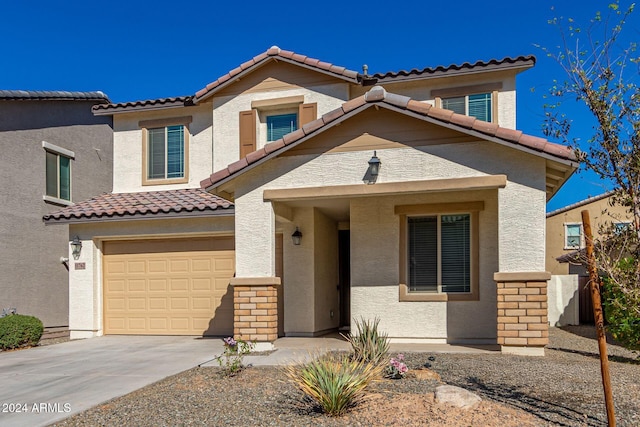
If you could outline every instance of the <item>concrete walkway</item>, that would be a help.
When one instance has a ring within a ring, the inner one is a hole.
[[[11,352],[0,352],[0,426],[44,426],[95,406],[196,366],[219,366],[214,358],[222,353],[224,348],[221,339],[205,339],[192,337],[144,336],[106,336],[85,340],[81,340]],[[262,366],[274,366],[301,362],[313,355],[335,350],[350,350],[350,345],[338,334],[317,338],[280,338],[275,343],[276,350],[266,355],[245,356],[245,365]],[[477,353],[488,352],[490,347],[484,346],[472,347],[426,344],[391,344],[391,352],[464,353]]]
[[[191,368],[210,360],[223,351],[222,340],[187,337],[163,337],[105,336],[86,340],[81,340],[17,351],[0,353],[0,426],[41,426],[50,424],[114,398],[131,392],[167,377]]]

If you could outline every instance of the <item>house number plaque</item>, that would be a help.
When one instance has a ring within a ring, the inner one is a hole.
[[[75,263],[75,270],[85,270],[86,266],[85,262],[79,262]]]

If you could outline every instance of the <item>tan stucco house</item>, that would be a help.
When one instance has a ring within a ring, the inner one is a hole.
[[[70,325],[72,337],[81,338],[105,334],[155,334],[232,335],[269,344],[281,336],[315,336],[350,326],[352,319],[380,317],[380,326],[395,341],[413,342],[499,344],[506,351],[539,355],[548,341],[545,256],[545,204],[576,168],[576,158],[570,149],[515,130],[515,76],[536,64],[533,56],[369,75],[273,47],[212,82],[192,96],[96,106],[93,114],[114,117],[114,191],[44,217],[47,224],[70,224],[70,240],[78,236],[83,245],[70,271]]]

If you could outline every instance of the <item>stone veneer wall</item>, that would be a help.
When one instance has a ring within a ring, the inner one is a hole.
[[[547,281],[551,276],[547,273],[496,273],[493,278],[497,283],[497,343],[501,345],[504,352],[510,352],[510,348],[520,347],[537,349],[543,353],[543,349],[549,342],[547,303]],[[527,353],[526,349],[523,353]]]
[[[277,285],[268,285],[234,284],[234,338],[250,341],[267,342],[271,342],[277,340]]]

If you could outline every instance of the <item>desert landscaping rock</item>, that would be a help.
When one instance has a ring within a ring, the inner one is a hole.
[[[462,388],[449,385],[444,385],[436,387],[435,394],[436,402],[439,403],[451,405],[463,409],[471,409],[480,403],[482,399],[477,395]]]

